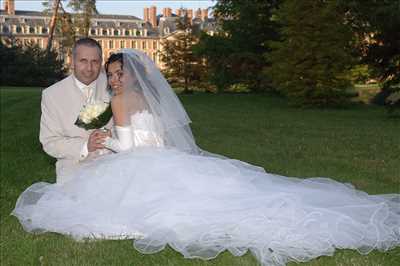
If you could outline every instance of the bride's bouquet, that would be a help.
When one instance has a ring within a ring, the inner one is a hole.
[[[85,105],[80,112],[78,117],[75,123],[78,127],[84,128],[86,130],[94,129],[98,129],[104,127],[108,123],[112,116],[111,104],[103,102],[105,103],[93,103]]]

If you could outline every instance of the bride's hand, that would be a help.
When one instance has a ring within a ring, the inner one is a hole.
[[[88,141],[87,147],[89,152],[92,152],[98,149],[103,149],[104,147],[103,143],[106,138],[107,137],[111,135],[111,133],[110,131],[104,132],[101,130],[94,130],[90,135]]]

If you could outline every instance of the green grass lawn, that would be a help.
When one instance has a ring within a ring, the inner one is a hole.
[[[193,121],[192,128],[198,143],[203,149],[252,163],[263,167],[269,172],[290,176],[309,177],[321,176],[330,177],[342,182],[350,182],[360,189],[372,194],[383,193],[399,193],[400,167],[400,120],[388,119],[383,108],[359,105],[348,109],[338,110],[296,109],[288,107],[283,100],[266,95],[225,95],[195,94],[180,97]],[[31,184],[40,181],[55,182],[54,160],[46,155],[42,150],[38,139],[40,112],[40,89],[19,89],[1,88],[1,179],[0,212],[1,218],[0,265],[192,265],[241,265],[245,266],[258,265],[256,261],[249,253],[242,257],[234,257],[226,252],[215,259],[208,261],[184,259],[181,255],[170,248],[153,255],[143,255],[134,250],[131,241],[114,241],[76,242],[67,237],[52,233],[34,235],[27,233],[23,230],[15,217],[9,215],[13,208],[19,194]],[[310,262],[298,265],[352,265],[357,266],[400,265],[400,247],[384,253],[375,251],[365,256],[349,250],[340,250],[332,257],[321,257]]]

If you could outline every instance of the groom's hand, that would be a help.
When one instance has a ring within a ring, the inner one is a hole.
[[[104,147],[103,142],[104,142],[106,137],[109,136],[109,133],[101,130],[94,130],[90,135],[88,141],[87,147],[89,152],[92,152],[98,149],[103,149]]]

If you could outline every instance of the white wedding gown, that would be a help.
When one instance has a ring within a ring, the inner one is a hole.
[[[12,214],[16,216],[28,232],[56,232],[69,235],[77,239],[94,238],[123,239],[134,238],[134,246],[139,252],[150,253],[162,250],[167,244],[187,258],[211,259],[226,249],[238,257],[250,250],[263,265],[283,265],[290,261],[306,261],[322,255],[332,255],[336,248],[355,249],[364,254],[374,249],[386,250],[400,245],[400,194],[382,195],[369,195],[348,184],[343,184],[327,178],[311,178],[305,179],[293,178],[266,173],[261,169],[239,161],[208,156],[193,155],[174,149],[154,146],[146,131],[148,117],[140,113],[135,116],[141,127],[132,127],[136,147],[129,151],[109,155],[83,165],[67,183],[60,184],[36,183],[22,193]]]

